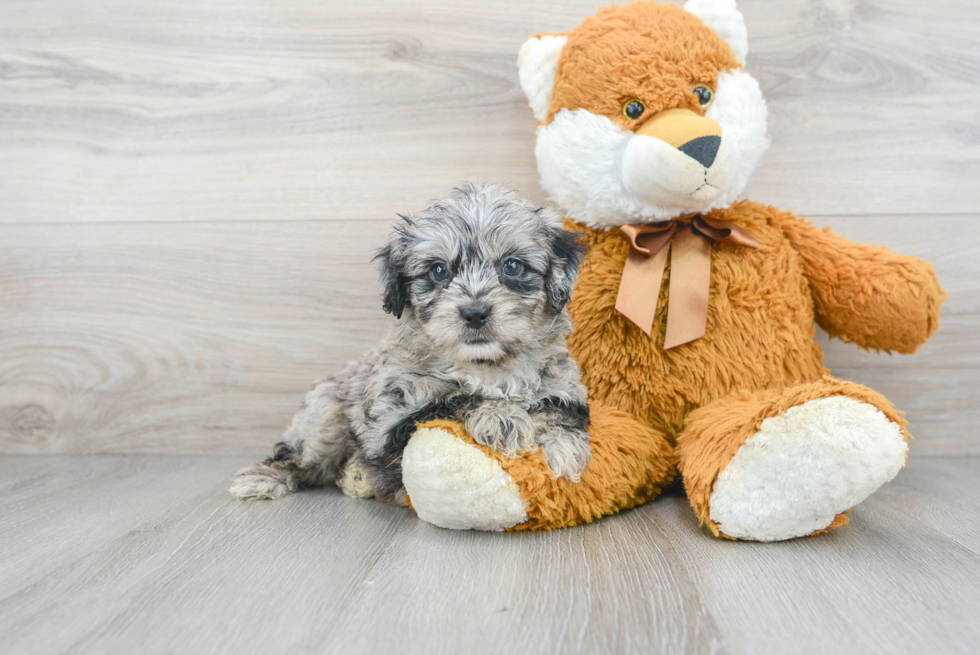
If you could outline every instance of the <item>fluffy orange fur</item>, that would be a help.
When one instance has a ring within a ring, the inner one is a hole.
[[[719,243],[712,244],[710,294],[705,336],[665,352],[664,345],[670,265],[665,273],[652,334],[648,335],[614,309],[628,246],[616,231],[593,230],[568,218],[567,227],[580,233],[590,248],[569,307],[576,328],[569,342],[595,407],[592,431],[594,458],[579,486],[553,479],[538,452],[510,460],[484,448],[513,476],[529,506],[530,520],[518,529],[550,528],[582,522],[650,499],[681,471],[694,512],[719,536],[723,536],[710,519],[709,497],[716,477],[764,420],[810,400],[838,394],[875,406],[905,431],[905,422],[884,397],[863,386],[831,379],[814,332],[817,323],[833,336],[867,348],[910,353],[937,329],[943,293],[931,265],[914,257],[898,255],[880,247],[857,244],[778,209],[745,200],[706,216],[746,228],[760,244],[756,250]],[[738,67],[727,45],[699,20],[676,5],[638,2],[603,10],[566,34],[547,121],[562,109],[585,109],[618,122],[627,130],[665,108],[685,108],[704,113],[691,90],[692,82],[715,86],[718,71]],[[639,97],[648,110],[634,123],[621,114],[624,102]],[[827,529],[845,524],[843,513],[833,520]]]
[[[791,213],[747,201],[707,214],[713,219],[730,221],[749,230],[760,244],[756,251],[719,243],[712,247],[712,275],[705,337],[672,350],[663,350],[670,268],[668,264],[652,335],[647,336],[614,308],[620,277],[629,247],[617,232],[593,230],[571,222],[570,227],[583,232],[591,250],[585,262],[569,309],[577,328],[569,341],[593,400],[632,413],[674,440],[691,411],[740,390],[779,389],[817,380],[828,373],[815,334],[815,318],[834,335],[871,347],[911,352],[934,332],[943,295],[931,266],[915,257],[896,255],[880,247],[852,243],[828,231],[817,230]]]
[[[548,116],[548,121],[561,109],[586,109],[595,114],[605,116],[629,129],[633,129],[652,115],[668,108],[685,108],[703,114],[704,110],[691,90],[694,84],[702,84],[715,89],[718,71],[739,67],[728,45],[699,19],[677,5],[641,1],[625,7],[617,6],[600,9],[596,16],[587,19],[578,27],[565,34],[568,40],[563,48]],[[647,109],[639,119],[632,120],[622,114],[623,104],[634,98],[642,101]]]
[[[821,230],[806,221],[788,215],[779,224],[801,258],[806,276],[811,283],[817,323],[832,336],[868,349],[914,353],[938,327],[939,307],[947,295],[940,287],[931,264],[914,257],[895,254],[883,247],[853,243],[825,228]]]
[[[573,223],[570,227],[583,232],[590,248],[569,308],[576,327],[569,345],[581,368],[591,399],[632,413],[674,440],[690,411],[740,389],[780,388],[814,380],[828,373],[815,338],[814,309],[803,264],[778,222],[788,219],[783,211],[744,201],[728,209],[710,213],[708,218],[729,221],[747,229],[758,241],[759,249],[746,249],[723,243],[712,246],[712,270],[706,336],[683,346],[664,351],[664,342],[670,270],[668,263],[652,334],[648,336],[615,309],[615,299],[629,244],[616,232],[590,229]]]
[[[716,476],[765,417],[823,395],[844,395],[876,406],[895,423],[906,425],[885,398],[865,387],[831,380],[814,333],[817,320],[832,334],[867,347],[912,352],[936,330],[943,294],[930,264],[913,257],[897,255],[881,247],[856,244],[776,208],[746,201],[709,213],[709,218],[730,221],[749,230],[761,245],[756,251],[717,243],[712,246],[712,275],[705,337],[672,350],[663,350],[668,286],[665,278],[652,335],[648,336],[613,308],[628,245],[616,232],[595,230],[570,222],[569,227],[583,232],[591,247],[569,308],[577,328],[569,341],[572,354],[577,358],[592,400],[617,407],[642,419],[680,447],[679,471],[683,474],[691,503],[702,522],[719,534],[709,519],[708,499]],[[846,523],[842,517],[832,527]]]

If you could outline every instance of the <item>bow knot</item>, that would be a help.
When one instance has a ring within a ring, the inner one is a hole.
[[[676,219],[665,223],[631,224],[620,226],[620,234],[630,243],[630,250],[624,267],[615,308],[649,335],[651,331],[669,252],[672,269],[668,292],[668,312],[664,348],[669,349],[697,339],[705,334],[710,285],[711,245],[716,241],[757,249],[760,245],[748,231],[730,222],[708,219],[698,214],[687,220]]]

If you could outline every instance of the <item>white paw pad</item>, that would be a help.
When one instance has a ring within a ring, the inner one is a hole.
[[[477,448],[438,428],[423,428],[415,433],[404,450],[402,458],[403,482],[413,507],[420,518],[439,527],[454,529],[502,530],[526,522],[525,504],[513,479],[496,460],[487,457]]]
[[[836,515],[856,505],[897,474],[905,464],[908,449],[899,427],[873,406],[842,395],[809,401],[763,421],[758,431],[743,444],[716,480],[710,498],[710,517],[724,534],[741,539],[775,541],[807,535],[829,526]]]

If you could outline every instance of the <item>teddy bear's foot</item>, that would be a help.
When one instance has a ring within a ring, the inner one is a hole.
[[[579,482],[555,477],[540,450],[525,451],[512,458],[475,442],[458,422],[439,420],[423,424],[411,438],[402,456],[403,483],[408,494],[408,503],[422,519],[442,527],[458,529],[507,530],[553,529],[584,523],[651,500],[674,478],[677,468],[673,450],[665,437],[623,412],[599,406],[591,406],[590,446],[592,457]]]
[[[758,413],[749,423],[750,430],[712,436],[708,432],[692,442],[690,433],[683,438],[681,460],[692,504],[706,523],[720,536],[761,541],[776,541],[813,534],[848,522],[844,514],[894,477],[904,467],[908,451],[902,422],[884,398],[861,386],[829,379],[771,395],[732,399],[727,408],[729,420],[754,406]],[[716,426],[727,424],[723,406],[709,405],[689,423],[688,430],[700,431],[709,415]],[[698,468],[714,459],[714,483],[705,489],[705,471]]]
[[[904,466],[908,449],[899,427],[873,406],[844,396],[811,400],[789,409],[781,415],[765,419],[759,430],[742,445],[717,479],[710,496],[710,518],[724,534],[741,539],[774,541],[807,535],[828,528],[838,515],[853,507],[895,476]]]
[[[421,519],[443,528],[458,529],[503,530],[527,521],[525,503],[512,477],[498,461],[489,457],[474,444],[468,443],[443,427],[423,427],[413,435],[402,455],[403,483],[413,508]]]

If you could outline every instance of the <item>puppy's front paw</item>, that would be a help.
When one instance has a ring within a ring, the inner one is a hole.
[[[534,429],[531,418],[526,411],[514,405],[502,403],[486,403],[476,408],[467,418],[464,426],[476,442],[489,447],[511,457],[516,456],[519,450],[527,450],[534,447]]]
[[[294,480],[279,467],[264,462],[260,462],[238,471],[233,479],[233,483],[229,490],[237,499],[244,500],[277,499],[296,491]]]
[[[579,482],[581,477],[592,457],[588,433],[580,430],[568,430],[558,427],[554,428],[538,436],[538,443],[555,478],[564,477],[573,482]]]

